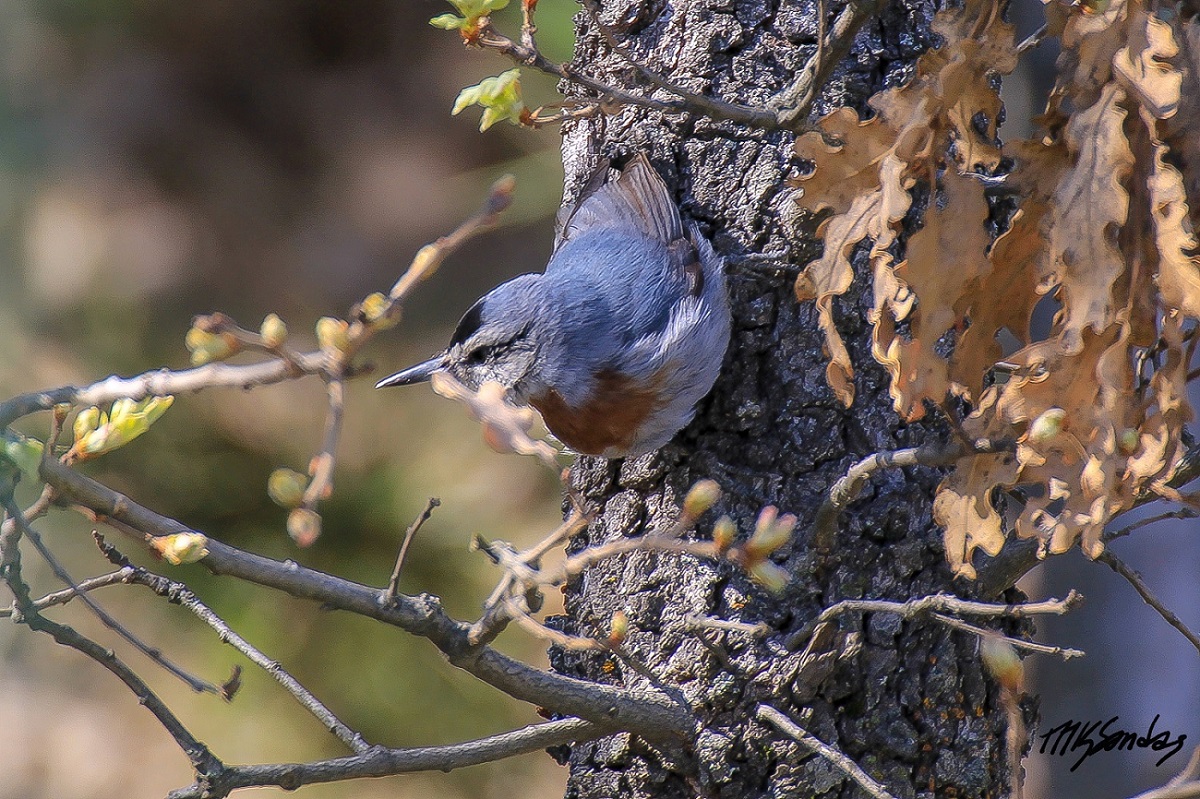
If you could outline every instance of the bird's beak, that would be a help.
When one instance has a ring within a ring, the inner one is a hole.
[[[444,368],[445,364],[445,354],[443,353],[428,360],[393,374],[379,381],[375,387],[380,388],[421,383],[429,380],[432,374]]]

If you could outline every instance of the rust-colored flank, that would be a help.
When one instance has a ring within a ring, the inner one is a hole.
[[[661,383],[659,376],[645,383],[638,384],[627,376],[611,370],[604,370],[598,373],[595,388],[590,401],[580,408],[570,408],[558,393],[552,390],[529,401],[541,414],[546,425],[553,434],[577,452],[590,455],[602,455],[608,452],[628,450],[633,443],[639,430],[658,404],[658,387]]]

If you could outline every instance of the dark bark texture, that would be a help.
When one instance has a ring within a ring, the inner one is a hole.
[[[865,794],[840,770],[754,718],[757,704],[769,703],[851,757],[895,796],[982,797],[1004,793],[1003,722],[995,690],[984,675],[973,637],[925,621],[901,622],[895,615],[846,616],[833,634],[796,646],[797,634],[824,608],[843,598],[902,599],[969,587],[952,583],[929,505],[940,474],[926,468],[883,473],[843,515],[832,551],[822,556],[809,542],[812,518],[831,484],[858,457],[946,437],[937,423],[903,425],[892,411],[884,375],[869,356],[868,295],[857,287],[836,305],[837,318],[857,368],[857,400],[845,409],[826,385],[821,341],[812,304],[798,304],[791,289],[796,270],[819,252],[811,222],[800,216],[786,181],[794,172],[790,134],[628,108],[617,115],[568,124],[563,151],[570,197],[599,159],[645,150],[676,192],[685,216],[702,225],[728,264],[735,327],[722,376],[693,423],[661,452],[626,462],[584,458],[574,466],[573,480],[597,510],[598,521],[575,547],[658,530],[676,517],[682,496],[695,480],[712,476],[726,493],[695,534],[705,537],[718,513],[729,513],[747,536],[762,505],[772,504],[801,518],[794,541],[774,558],[795,576],[783,597],[767,594],[733,566],[642,552],[595,567],[570,587],[564,629],[603,638],[614,610],[624,610],[632,621],[628,647],[667,689],[687,699],[698,721],[695,742],[675,749],[618,734],[571,750],[568,797],[857,797]],[[602,17],[640,61],[679,84],[745,104],[761,104],[786,84],[815,52],[817,3],[770,0],[605,0]],[[928,27],[936,6],[922,0],[903,0],[866,25],[817,106],[818,114],[843,103],[863,110],[870,94],[908,79],[916,59],[933,40]],[[653,92],[580,14],[575,67],[613,84]],[[552,664],[563,673],[634,687],[647,680],[613,657],[553,651]],[[760,641],[736,632],[689,633],[685,619],[695,615],[769,624],[774,632]],[[860,250],[859,288],[866,276]],[[830,1],[830,20],[843,7]]]

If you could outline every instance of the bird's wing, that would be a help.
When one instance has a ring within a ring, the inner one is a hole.
[[[621,229],[642,234],[669,246],[686,237],[677,206],[662,179],[644,153],[638,153],[622,170],[614,181],[609,178],[609,162],[605,160],[583,189],[576,203],[563,208],[558,214],[558,231],[554,248],[556,252],[568,240],[591,229]]]

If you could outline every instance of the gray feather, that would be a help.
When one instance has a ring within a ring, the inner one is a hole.
[[[669,245],[685,236],[682,222],[674,200],[660,176],[644,153],[638,153],[626,166],[615,180],[608,180],[608,161],[603,162],[597,172],[585,187],[578,201],[560,216],[560,227],[555,247],[555,251],[566,241],[593,228],[612,229],[624,228]]]

